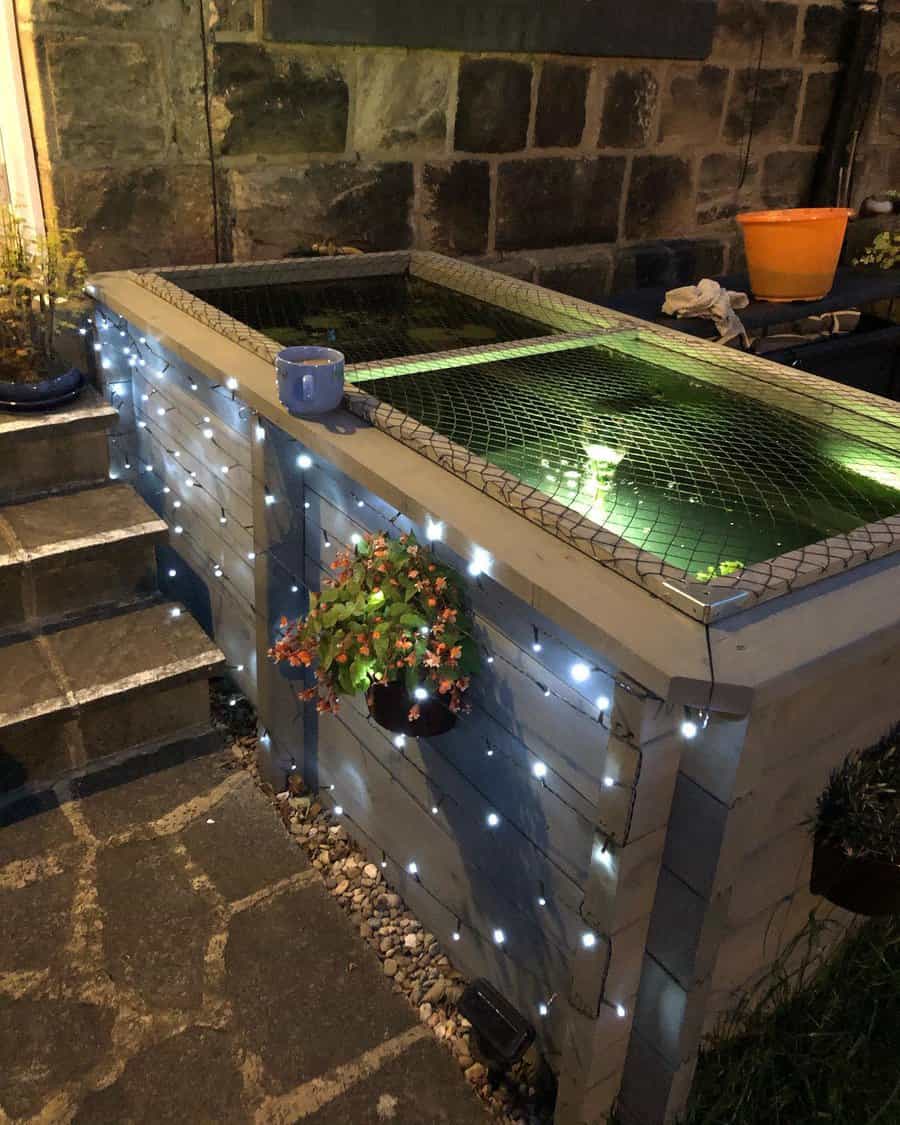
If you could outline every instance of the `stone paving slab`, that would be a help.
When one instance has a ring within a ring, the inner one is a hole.
[[[76,887],[73,872],[64,872],[21,887],[0,889],[0,916],[3,934],[2,970],[15,973],[59,968],[71,927],[70,922],[71,903]],[[8,942],[8,935],[15,935],[15,940]]]
[[[451,1057],[388,982],[375,955],[354,930],[248,773],[207,737],[59,787],[59,809],[35,802],[4,810],[0,836],[0,1120],[30,1117],[88,1125],[182,1125],[287,1125],[306,1119],[321,1125],[484,1125],[488,1117]]]
[[[72,1125],[159,1125],[163,1123],[201,1125],[235,1125],[248,1119],[248,1107],[244,1104],[242,1078],[233,1056],[234,1048],[231,1033],[217,1029],[194,1027],[175,1035],[129,1060],[119,1080],[104,1089],[89,1093],[81,1104]]]
[[[29,795],[0,808],[0,866],[51,851],[55,852],[63,846],[74,841],[72,828],[64,813],[60,810],[52,793],[45,792],[39,795]]]
[[[280,1092],[348,1062],[369,1048],[399,1034],[418,1022],[412,1008],[389,990],[377,959],[352,931],[336,903],[313,885],[282,896],[233,920],[226,952],[226,991],[242,1028],[246,1047],[258,1055]]]
[[[446,1051],[434,1057],[433,1044],[421,1039],[401,1055],[388,1061],[370,1077],[348,1089],[342,1098],[336,1099],[303,1119],[308,1125],[387,1125],[391,1122],[417,1122],[421,1125],[470,1125],[472,1118],[468,1101],[459,1097],[459,1070]],[[427,1073],[427,1083],[421,1079]]]
[[[34,999],[27,997],[15,1000],[0,997],[0,1105],[11,1119],[38,1115],[60,1089],[81,1087],[90,1073],[112,1049],[112,1030],[116,1014],[110,1009],[75,1000],[64,1000],[44,996]],[[49,1120],[59,1120],[50,1111]]]
[[[229,901],[239,900],[268,885],[287,878],[309,865],[305,855],[288,836],[281,821],[267,808],[260,806],[259,793],[251,786],[242,786],[219,801],[210,817],[197,819],[185,830],[181,838],[190,856],[211,879],[220,893]]]
[[[201,738],[181,739],[154,753],[152,773],[142,755],[131,758],[118,765],[76,780],[71,787],[82,816],[93,833],[100,837],[116,834],[156,820],[179,806],[207,795],[229,775],[231,762],[216,752],[222,746],[219,734],[211,732]]]
[[[171,839],[134,840],[117,848],[104,849],[98,856],[96,883],[99,908],[103,911],[103,963],[116,987],[134,991],[149,1008],[197,1009],[201,1006],[204,986],[204,956],[214,928],[213,904],[193,889],[190,877]]]

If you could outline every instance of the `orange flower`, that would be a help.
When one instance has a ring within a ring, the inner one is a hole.
[[[373,639],[380,639],[381,637],[381,632],[378,630],[373,630],[373,631],[372,635]]]
[[[424,654],[424,663],[426,667],[435,668],[440,667],[441,661],[438,655],[433,652],[429,651]]]
[[[435,607],[437,604],[437,599],[433,597],[427,598],[427,603],[429,607]]]
[[[447,584],[446,578],[440,575],[435,581],[434,585],[436,590],[439,592],[444,590]]]
[[[367,656],[370,654],[370,650],[368,646],[364,644],[359,646],[359,651],[361,655]]]
[[[408,572],[408,576],[410,579],[414,579],[418,577],[419,573],[418,569],[412,569]]]
[[[347,653],[342,652],[337,655],[336,659],[338,663],[342,664],[346,664],[348,660]]]
[[[451,660],[455,661],[459,660],[462,654],[462,651],[461,647],[457,645],[452,647],[450,651],[450,656]]]
[[[419,718],[421,714],[421,709],[419,704],[415,704],[408,713],[408,721],[413,722]]]
[[[452,681],[448,679],[444,679],[440,681],[439,688],[439,694],[445,694],[452,690],[453,685]]]
[[[312,662],[313,658],[311,653],[306,650],[300,650],[298,654],[298,659],[302,662],[304,666],[309,666]]]
[[[280,620],[280,627],[285,629],[288,625],[288,620],[286,616],[282,616]]]

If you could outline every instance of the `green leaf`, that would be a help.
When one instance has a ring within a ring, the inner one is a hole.
[[[319,665],[323,670],[327,670],[333,662],[336,649],[336,642],[334,636],[325,634],[322,638],[319,648]]]
[[[333,629],[336,624],[345,616],[343,606],[336,605],[324,612],[321,618],[321,622],[324,629],[328,630]]]
[[[356,693],[350,666],[346,664],[340,667],[340,671],[338,675],[338,682],[343,693],[351,695]]]
[[[368,687],[372,665],[371,661],[363,658],[357,658],[352,664],[350,669],[353,686],[355,692],[359,692],[363,691]]]
[[[421,614],[406,612],[400,618],[400,623],[415,629],[419,629],[427,624],[426,620]]]

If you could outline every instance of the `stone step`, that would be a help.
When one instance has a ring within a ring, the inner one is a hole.
[[[0,638],[41,629],[113,607],[122,607],[154,594],[157,588],[154,545],[167,536],[167,527],[129,485],[111,484],[104,486],[0,508]]]
[[[63,492],[101,483],[108,478],[109,466],[107,430],[117,421],[118,412],[89,387],[72,403],[55,411],[27,413],[0,412],[0,503],[19,502],[51,492]]]
[[[209,725],[208,674],[224,666],[224,656],[190,616],[178,606],[168,602],[88,623],[0,648],[0,795],[46,784],[97,759],[198,732]]]

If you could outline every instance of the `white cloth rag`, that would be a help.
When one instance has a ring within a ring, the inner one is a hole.
[[[680,317],[693,317],[708,318],[714,321],[719,332],[719,342],[727,343],[737,337],[741,338],[745,347],[749,347],[749,337],[735,310],[747,307],[750,301],[746,293],[724,290],[720,284],[711,279],[702,279],[697,285],[685,286],[668,291],[662,309],[664,314]]]

